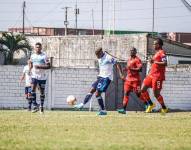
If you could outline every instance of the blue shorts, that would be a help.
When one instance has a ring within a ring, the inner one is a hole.
[[[41,89],[45,89],[46,80],[40,80],[33,78],[32,79],[32,84],[34,85],[38,85]]]
[[[93,88],[100,92],[105,92],[107,89],[111,81],[109,78],[98,77],[97,79],[92,85]]]
[[[29,95],[27,94],[31,93],[32,89],[31,90],[31,86],[27,86],[26,88],[25,86],[25,95]]]

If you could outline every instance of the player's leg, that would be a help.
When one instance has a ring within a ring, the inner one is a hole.
[[[28,111],[32,111],[31,110],[32,101],[30,97],[31,87],[25,87],[25,97],[28,103],[28,109],[27,107]]]
[[[162,108],[161,111],[162,113],[166,113],[168,110],[164,102],[162,95],[160,94],[162,87],[162,81],[158,80],[154,80],[153,83],[153,92],[155,97],[160,104]]]
[[[118,109],[118,113],[125,114],[126,114],[126,108],[128,104],[129,99],[129,95],[132,89],[132,85],[131,87],[130,82],[129,85],[126,81],[124,85],[124,90],[123,103],[123,108],[122,109]]]
[[[144,94],[149,92],[146,91],[143,95],[143,93],[141,93],[141,82],[139,81],[134,81],[133,84],[133,91],[137,96],[144,104],[144,109],[146,110],[147,109],[149,104],[148,101],[149,99],[150,101],[150,99],[149,95]]]
[[[107,115],[107,113],[105,109],[105,107],[102,96],[101,95],[104,91],[105,93],[111,81],[109,78],[101,78],[98,83],[96,89],[96,91],[95,95],[97,100],[100,107],[100,111],[99,111],[98,115]]]
[[[147,90],[148,90],[149,87],[152,87],[152,77],[151,79],[148,75],[144,80],[141,88],[141,93],[140,97],[146,101],[147,101],[148,105],[148,106],[145,112],[148,113],[152,112],[152,109],[156,106],[151,100]]]
[[[96,91],[95,95],[97,100],[100,107],[100,109],[98,113],[98,115],[107,115],[107,114],[104,103],[103,99],[101,95],[102,92],[98,91]]]
[[[32,77],[31,90],[30,97],[33,105],[34,107],[33,108],[33,112],[37,112],[39,110],[38,105],[36,101],[36,91],[37,83],[37,79],[33,78]]]
[[[74,105],[74,108],[80,109],[84,107],[85,104],[89,102],[89,101],[93,95],[95,93],[96,89],[92,87],[89,92],[85,97],[82,103]]]
[[[86,103],[88,103],[91,98],[95,92],[96,90],[97,84],[98,86],[99,79],[99,77],[92,85],[92,86],[89,92],[85,97],[82,103],[75,105],[74,104],[74,108],[80,109],[83,108]]]
[[[46,80],[38,80],[40,93],[40,113],[43,113],[44,111],[44,106],[45,94],[45,90]]]

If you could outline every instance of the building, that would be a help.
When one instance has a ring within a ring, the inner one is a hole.
[[[26,35],[30,35],[45,36],[54,36],[65,35],[65,28],[60,28],[44,27],[26,27],[24,30]],[[77,35],[75,34],[82,35],[100,35],[102,32],[102,30],[96,29],[95,30],[89,29],[77,29],[77,30],[74,28],[68,28],[67,30],[67,34],[70,35]],[[11,32],[17,32],[21,33],[23,32],[23,28],[9,28],[8,31]]]
[[[42,27],[26,27],[24,30],[26,35],[30,35],[45,36],[56,36],[65,35],[65,28],[60,28]],[[77,29],[77,30],[74,28],[68,28],[67,30],[67,34],[70,35],[100,35],[102,34],[102,30],[100,29]],[[103,33],[105,35],[109,35],[116,34],[114,35],[125,34],[135,34],[148,33],[152,34],[151,32],[143,31],[126,31],[114,30],[116,31],[110,30],[104,30]],[[23,33],[23,28],[9,28],[8,31],[11,32],[16,32]],[[157,35],[156,31],[155,33],[154,31],[154,35]]]
[[[168,33],[160,33],[161,36],[169,40],[174,41],[188,45],[190,45],[191,47],[191,33],[187,33],[175,32],[170,32]]]

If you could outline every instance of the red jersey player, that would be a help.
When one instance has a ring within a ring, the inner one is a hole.
[[[127,71],[127,75],[125,79],[125,77],[122,73],[121,67],[117,66],[121,79],[125,81],[124,86],[124,92],[123,105],[123,109],[118,109],[118,112],[124,114],[126,114],[126,108],[129,100],[129,96],[130,92],[135,92],[137,96],[141,98],[142,101],[146,104],[147,104],[147,97],[140,97],[141,81],[140,75],[139,72],[140,72],[142,68],[142,64],[141,59],[137,56],[136,55],[137,51],[134,47],[130,49],[130,55],[131,55],[127,62],[127,68],[126,66],[125,71]],[[143,99],[144,98],[146,99]]]
[[[163,98],[160,93],[162,88],[162,84],[165,79],[165,69],[167,65],[167,60],[165,52],[162,48],[163,44],[163,41],[159,38],[154,41],[154,44],[155,54],[153,57],[150,61],[151,65],[151,69],[149,73],[145,79],[144,78],[143,84],[141,90],[141,92],[143,92],[147,91],[148,88],[152,88],[153,90],[154,95],[158,101],[161,105],[162,109],[161,110],[162,113],[166,113],[168,110],[164,103]],[[155,106],[155,104],[150,104],[152,105],[149,105],[146,111],[148,113],[152,111],[152,110]]]

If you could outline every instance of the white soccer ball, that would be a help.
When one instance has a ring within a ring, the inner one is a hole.
[[[75,105],[76,101],[77,101],[75,96],[71,95],[70,94],[67,98],[67,100],[66,100],[69,105]]]

